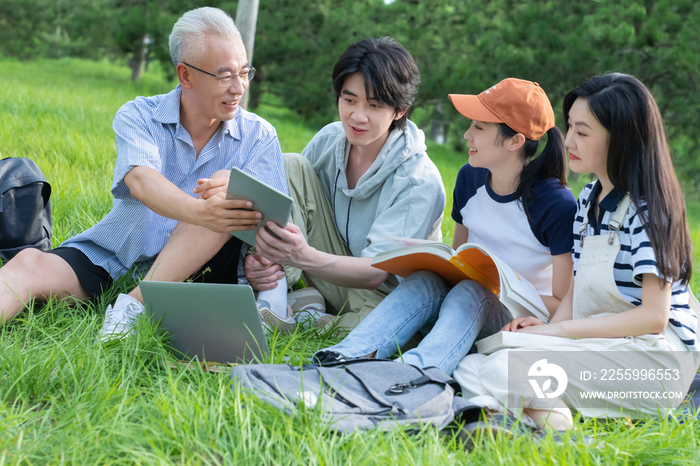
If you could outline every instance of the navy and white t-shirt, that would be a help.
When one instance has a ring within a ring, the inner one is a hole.
[[[621,247],[615,261],[613,273],[617,287],[624,298],[632,304],[637,306],[641,305],[642,291],[642,274],[649,273],[659,276],[655,254],[641,218],[632,203],[618,235]],[[700,350],[696,342],[695,331],[697,327],[697,317],[688,304],[689,300],[688,286],[677,281],[672,284],[671,306],[669,318],[669,325],[690,350]],[[626,193],[620,189],[614,188],[599,204],[599,216],[595,217],[594,209],[589,209],[586,236],[605,234],[609,231],[608,225],[619,203]],[[579,195],[577,212],[574,224],[574,241],[573,246],[574,274],[576,271],[581,251],[579,229],[584,221],[583,215],[589,203],[593,201],[602,188],[598,180],[588,184]],[[646,212],[647,205],[642,202],[641,209]]]
[[[572,225],[576,209],[576,199],[568,188],[561,187],[555,179],[542,180],[535,185],[533,199],[528,206],[530,218],[525,214],[521,203],[515,195],[500,196],[493,191],[488,182],[489,170],[466,164],[459,172],[454,189],[452,219],[469,229],[469,242],[480,244],[495,254],[532,283],[539,294],[552,295],[552,256],[571,252],[573,239]]]

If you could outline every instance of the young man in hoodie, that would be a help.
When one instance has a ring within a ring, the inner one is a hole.
[[[400,44],[389,38],[363,40],[350,46],[335,65],[332,76],[341,121],[327,125],[314,137],[301,154],[283,154],[291,196],[295,202],[290,222],[284,229],[269,221],[267,230],[260,228],[256,238],[257,253],[246,258],[245,265],[246,277],[255,290],[273,290],[284,276],[291,285],[301,277],[308,288],[289,295],[289,302],[297,300],[313,309],[312,317],[318,327],[333,322],[347,330],[354,328],[399,283],[395,276],[371,266],[372,258],[379,252],[392,249],[385,235],[441,240],[440,226],[445,203],[445,193],[439,171],[427,155],[423,132],[407,118],[420,80],[419,71],[412,57]],[[261,316],[271,325],[290,330],[297,324],[288,307],[286,315],[261,310]],[[338,316],[326,315],[322,297],[330,313]]]

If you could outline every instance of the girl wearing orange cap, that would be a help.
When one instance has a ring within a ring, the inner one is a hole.
[[[510,78],[477,95],[449,95],[457,110],[473,122],[464,135],[469,145],[470,162],[460,170],[455,186],[452,216],[455,221],[453,249],[468,241],[483,245],[531,282],[540,294],[551,314],[567,292],[571,270],[572,224],[576,206],[575,199],[565,184],[566,161],[562,133],[554,126],[554,114],[547,96],[537,83]],[[402,354],[403,361],[419,367],[436,366],[450,375],[478,338],[483,338],[496,332],[513,318],[493,293],[475,281],[465,280],[450,289],[439,276],[423,270],[414,274],[403,282],[353,331],[339,344],[315,353],[314,360],[319,364],[369,356],[388,358],[418,332],[424,337],[418,346]]]
[[[557,340],[534,348],[502,350],[490,355],[468,355],[453,374],[462,387],[464,396],[485,407],[519,416],[527,423],[562,429],[572,427],[571,406],[587,416],[619,416],[662,415],[681,404],[700,362],[700,348],[696,339],[698,304],[688,287],[692,268],[692,248],[685,212],[684,197],[674,172],[660,113],[650,91],[638,80],[630,75],[612,73],[594,77],[569,93],[563,103],[568,130],[566,141],[572,171],[595,174],[599,178],[586,186],[580,194],[573,229],[574,273],[569,275],[571,286],[548,325],[532,317],[515,319],[503,330],[573,338]]]

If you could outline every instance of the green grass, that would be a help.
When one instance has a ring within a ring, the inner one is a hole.
[[[390,433],[368,432],[340,436],[329,432],[314,412],[283,414],[247,395],[231,389],[227,374],[209,374],[193,368],[174,367],[163,338],[146,322],[134,339],[104,345],[95,343],[107,304],[133,283],[119,282],[100,300],[72,308],[61,302],[32,306],[0,331],[0,465],[11,464],[338,464],[501,464],[518,465],[699,464],[700,421],[664,420],[633,424],[626,420],[581,422],[580,430],[601,442],[598,447],[585,447],[573,439],[572,444],[556,445],[550,438],[538,443],[530,438],[488,440],[473,452],[465,452],[455,440],[427,427],[412,437],[400,431]],[[129,70],[101,62],[62,60],[25,63],[0,61],[0,156],[27,156],[36,160],[53,186],[52,202],[56,244],[96,223],[111,208],[110,190],[115,152],[111,120],[118,107],[137,96],[167,92],[173,87],[155,71],[137,84],[129,82]],[[272,362],[305,362],[316,349],[339,341],[333,334],[308,331],[285,337],[271,337]],[[283,151],[299,152],[314,133],[287,110],[268,103],[257,111],[277,127]],[[466,157],[429,143],[429,152],[443,175],[449,200],[442,233],[451,242],[452,224],[448,213],[455,176]],[[700,244],[700,204],[688,204],[694,243]]]

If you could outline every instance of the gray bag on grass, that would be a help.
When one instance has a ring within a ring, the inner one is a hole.
[[[346,432],[376,428],[386,431],[428,423],[442,429],[458,416],[467,415],[475,420],[481,410],[455,394],[460,388],[456,381],[435,367],[423,369],[397,361],[361,359],[321,366],[261,365],[240,365],[233,368],[231,377],[234,382],[232,389],[237,385],[250,389],[263,401],[291,414],[301,405],[311,410],[319,410],[322,419],[335,431]]]

